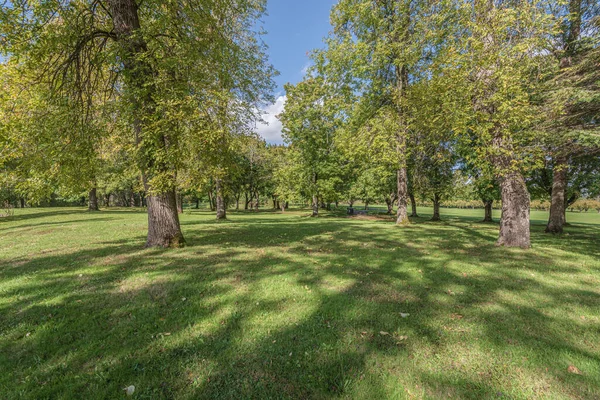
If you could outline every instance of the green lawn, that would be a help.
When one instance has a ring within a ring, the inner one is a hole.
[[[560,238],[543,234],[546,213],[533,212],[532,250],[496,248],[497,225],[478,223],[483,210],[442,210],[445,221],[431,224],[423,217],[407,228],[398,228],[388,219],[326,215],[314,220],[305,211],[289,212],[230,213],[229,221],[219,223],[206,211],[185,211],[181,224],[189,246],[174,250],[144,249],[146,216],[142,211],[108,209],[95,214],[79,209],[26,209],[0,221],[0,399],[117,399],[127,397],[122,388],[135,385],[134,399],[187,398],[345,398],[600,399],[600,214],[568,214],[571,224]]]

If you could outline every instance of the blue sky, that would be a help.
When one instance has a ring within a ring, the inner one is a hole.
[[[258,133],[270,143],[281,143],[281,123],[274,117],[283,110],[286,98],[283,87],[288,82],[295,83],[301,80],[305,70],[309,64],[308,52],[313,49],[323,47],[323,39],[330,30],[329,18],[330,10],[337,0],[268,0],[268,15],[264,19],[264,28],[268,32],[264,39],[269,48],[270,61],[281,74],[276,79],[277,87],[276,102],[264,109],[265,114],[262,118],[269,123],[257,125]]]

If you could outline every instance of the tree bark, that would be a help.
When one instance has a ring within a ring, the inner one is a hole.
[[[485,212],[484,217],[484,218],[482,222],[493,222],[492,211],[493,213],[493,200],[483,200]]]
[[[208,193],[210,209],[211,211],[215,211],[216,209],[215,201],[214,198],[212,188]]]
[[[21,197],[20,200],[20,206],[22,209],[25,208],[25,198]]]
[[[410,217],[418,217],[417,208],[415,197],[413,193],[409,193],[409,197],[411,205],[411,213]]]
[[[154,96],[156,89],[153,83],[155,73],[146,56],[148,52],[147,44],[141,34],[141,29],[138,12],[138,6],[136,0],[107,0],[117,41],[122,46],[120,54],[125,72],[125,85],[133,89],[132,104],[135,111],[134,128],[136,142],[137,146],[145,146],[141,136],[143,132],[143,117],[153,115],[155,106]],[[153,169],[162,173],[168,173],[171,167],[154,156],[154,151],[163,152],[168,146],[169,141],[165,133],[161,133],[156,141],[151,142],[158,148],[149,148],[141,152],[147,155],[141,166],[143,182],[148,196],[146,200],[148,207],[148,233],[146,247],[182,247],[185,243],[180,227],[174,190],[166,190],[155,194],[150,187],[148,173]]]
[[[96,187],[93,187],[89,192],[89,203],[88,210],[91,211],[99,211],[98,199],[97,196],[97,191]]]
[[[402,167],[397,170],[397,176],[398,206],[396,216],[396,224],[401,225],[405,225],[410,223],[408,218],[407,205],[408,190],[407,185],[407,171],[406,167]]]
[[[566,209],[565,204],[567,181],[568,160],[564,157],[557,157],[555,163],[553,171],[553,177],[550,212],[549,219],[545,232],[548,233],[558,234],[563,233],[563,227],[565,223]]]
[[[146,247],[183,247],[185,244],[184,238],[181,232],[179,220],[176,210],[176,203],[175,192],[172,190],[165,193],[154,195],[149,195],[146,199],[148,207],[148,235]]]
[[[393,213],[393,204],[390,198],[386,197],[385,201],[387,206],[387,214],[390,215]]]
[[[312,200],[312,217],[317,217],[318,215],[319,206],[318,202],[318,198],[316,194],[314,194]]]
[[[433,215],[431,219],[431,221],[439,221],[441,220],[440,215],[440,198],[438,194],[434,194],[432,201],[433,201]]]
[[[530,199],[524,179],[521,173],[514,171],[507,174],[500,179],[500,184],[502,203],[502,214],[500,224],[500,232],[497,244],[500,246],[530,248]]]
[[[216,180],[216,216],[217,220],[222,220],[226,219],[226,209],[223,192],[222,181],[219,177]]]

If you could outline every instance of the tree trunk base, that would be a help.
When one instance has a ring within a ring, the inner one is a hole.
[[[545,233],[560,234],[564,233],[563,232],[563,226],[559,225],[554,225],[556,224],[549,223],[545,229]]]
[[[160,195],[151,195],[147,197],[148,213],[148,234],[146,247],[180,248],[185,246],[185,241],[180,226],[174,190]]]

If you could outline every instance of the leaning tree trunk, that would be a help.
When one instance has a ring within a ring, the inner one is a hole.
[[[413,193],[410,193],[409,195],[411,206],[411,213],[410,217],[418,217],[416,201],[415,197]]]
[[[222,181],[219,177],[216,180],[216,216],[217,220],[222,220],[226,219],[226,209],[223,192]]]
[[[565,157],[561,157],[556,159],[553,171],[553,179],[550,211],[549,220],[545,232],[549,233],[558,234],[562,233],[566,221],[565,219],[566,213],[565,200],[566,196],[565,193],[567,185],[567,161]]]
[[[441,220],[440,215],[440,199],[439,195],[435,194],[434,193],[433,202],[433,215],[431,219],[431,221],[439,221]]]
[[[497,244],[501,246],[528,248],[530,247],[530,199],[524,179],[521,173],[514,171],[507,174],[500,179],[500,184],[502,203],[502,214],[500,224],[500,232]]]
[[[493,222],[492,211],[493,213],[493,200],[483,200],[485,212],[484,218],[482,222]]]
[[[96,187],[93,187],[89,192],[89,203],[88,210],[91,211],[99,211],[98,199],[97,195],[97,191]]]
[[[144,129],[142,121],[153,114],[155,109],[154,97],[156,89],[153,83],[155,72],[147,57],[148,47],[142,35],[138,12],[138,3],[134,0],[107,0],[113,24],[113,31],[117,41],[121,46],[120,56],[123,67],[126,87],[129,93],[133,93],[131,100],[135,115],[134,124],[134,129],[136,144],[144,149],[140,153],[146,155],[141,166],[143,182],[147,193],[148,225],[147,247],[182,247],[185,242],[180,227],[174,190],[164,190],[155,192],[150,184],[151,178],[147,175],[153,171],[167,175],[172,168],[154,154],[164,152],[169,144],[169,139],[164,132],[159,134],[157,139],[148,145],[142,140]],[[172,176],[173,183],[176,178]]]
[[[398,206],[396,216],[396,224],[401,225],[405,225],[410,223],[409,218],[408,220],[407,203],[408,192],[407,185],[407,171],[406,167],[402,167],[397,170],[397,178]]]

